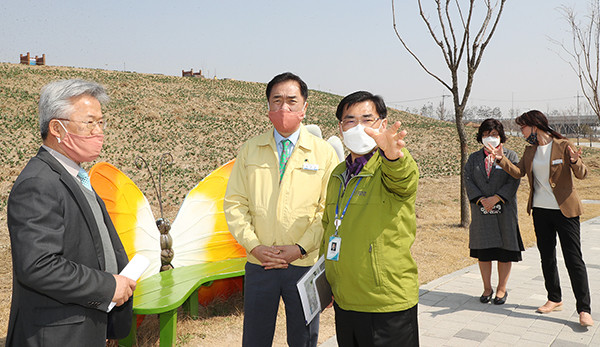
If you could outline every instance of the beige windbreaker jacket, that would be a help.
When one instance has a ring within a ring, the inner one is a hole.
[[[318,258],[318,252],[323,232],[322,220],[327,184],[331,173],[339,161],[333,147],[325,141],[310,134],[302,125],[300,135],[289,160],[281,184],[279,180],[279,160],[272,129],[247,141],[240,149],[231,173],[224,200],[224,210],[230,232],[241,245],[247,250],[249,262],[260,265],[259,261],[249,253],[257,245],[287,245],[300,244],[307,252],[307,256],[292,263],[297,266],[312,266]]]

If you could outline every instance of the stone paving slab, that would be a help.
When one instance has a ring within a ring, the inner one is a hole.
[[[523,252],[523,261],[513,265],[508,285],[509,296],[505,305],[481,304],[478,299],[483,289],[477,264],[465,268],[420,286],[419,318],[420,344],[425,347],[454,346],[548,346],[556,347],[565,346],[600,346],[600,279],[600,216],[581,224],[582,250],[588,273],[592,302],[592,314],[596,325],[586,328],[580,326],[575,306],[575,301],[559,245],[557,245],[557,253],[563,298],[563,310],[546,314],[535,313],[535,309],[546,302],[546,295],[537,248],[533,247]],[[335,336],[321,345],[321,347],[337,347]],[[497,282],[497,270],[493,268],[492,283],[495,289]]]

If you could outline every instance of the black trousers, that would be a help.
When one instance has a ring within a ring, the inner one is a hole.
[[[578,313],[583,311],[591,314],[591,300],[586,267],[582,256],[580,236],[580,224],[579,217],[568,218],[564,216],[560,210],[533,208],[533,219],[538,249],[540,254],[542,269],[549,301],[562,302],[562,296],[556,256],[556,234],[559,238],[565,263],[576,300],[576,308]]]
[[[411,346],[419,346],[419,338],[417,314],[417,305],[407,310],[394,312],[376,313],[349,311],[341,309],[334,301],[336,333],[339,347],[356,347]]]
[[[309,325],[305,325],[305,321],[300,298],[296,285],[297,282],[311,267],[300,267],[291,265],[286,269],[276,269],[266,270],[261,266],[255,264],[247,263],[245,267],[244,308],[243,337],[242,347],[265,347],[272,346],[280,298],[284,300],[286,315],[287,341],[290,347],[316,347],[318,340],[319,316],[318,314]]]

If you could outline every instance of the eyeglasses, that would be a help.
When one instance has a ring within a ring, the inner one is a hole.
[[[363,118],[359,121],[355,118],[349,118],[342,120],[341,123],[343,127],[353,127],[360,123],[361,124],[366,127],[368,127],[372,126],[375,122],[379,120],[381,118]]]
[[[96,126],[99,126],[102,130],[106,129],[107,121],[106,119],[94,120],[80,121],[76,120],[72,120],[64,118],[54,118],[54,119],[67,121],[79,123],[83,125],[86,129],[91,131],[91,130],[95,129]]]

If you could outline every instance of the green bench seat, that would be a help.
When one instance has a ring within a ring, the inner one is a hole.
[[[176,340],[177,308],[183,305],[185,310],[193,317],[198,316],[198,287],[205,285],[209,285],[216,280],[243,276],[245,272],[246,257],[175,268],[171,270],[158,273],[142,280],[137,284],[133,300],[133,311],[134,315],[131,330],[129,336],[119,341],[119,345],[126,346],[132,346],[136,340],[137,326],[137,315],[158,314],[160,327],[160,346],[175,346]]]

